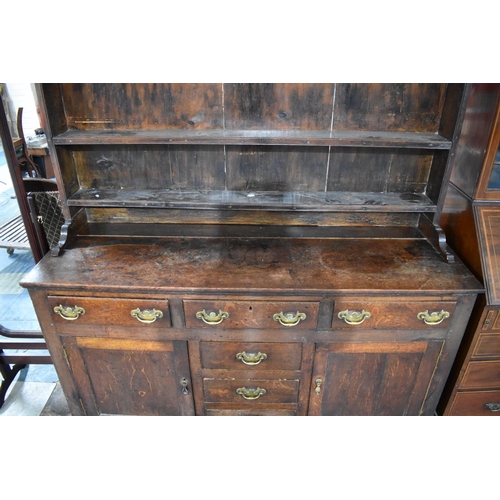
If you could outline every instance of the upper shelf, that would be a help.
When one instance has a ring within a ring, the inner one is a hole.
[[[209,130],[73,130],[69,130],[53,137],[53,143],[57,145],[138,144],[191,144],[214,145],[272,145],[295,146],[338,146],[361,147],[386,147],[420,149],[450,150],[452,142],[439,135],[430,133],[341,130],[328,131],[314,130]]]

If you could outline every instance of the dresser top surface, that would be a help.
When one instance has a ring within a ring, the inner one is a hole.
[[[474,293],[483,291],[482,287],[462,263],[447,264],[426,240],[410,239],[365,239],[253,238],[151,238],[146,242],[141,239],[129,239],[126,243],[112,244],[112,240],[100,245],[94,240],[65,251],[58,257],[46,256],[21,282],[21,286],[63,290],[133,292],[219,292],[259,294],[274,293],[288,294],[345,293]]]

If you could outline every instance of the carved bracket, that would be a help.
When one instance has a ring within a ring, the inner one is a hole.
[[[447,262],[451,264],[455,262],[455,255],[451,251],[448,245],[447,246],[446,235],[440,226],[431,222],[425,214],[420,217],[419,228],[423,234],[442,256],[445,260]]]

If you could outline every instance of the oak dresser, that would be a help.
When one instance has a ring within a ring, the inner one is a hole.
[[[21,283],[28,288],[72,414],[78,415],[434,415],[474,304],[483,286],[448,246],[439,222],[453,162],[461,152],[459,140],[472,86],[450,84],[41,84],[36,87],[66,220],[60,241]]]

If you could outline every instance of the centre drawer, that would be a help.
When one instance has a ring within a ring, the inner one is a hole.
[[[302,343],[266,343],[260,342],[254,343],[232,342],[201,342],[200,347],[202,368],[207,369],[240,370],[270,371],[271,370],[300,370],[302,361]]]
[[[254,403],[273,404],[279,403],[294,404],[298,402],[299,380],[267,379],[213,379],[205,378],[203,382],[205,402],[210,403],[243,403],[250,404]]]
[[[185,323],[187,327],[218,327],[232,329],[285,329],[289,328],[316,329],[318,316],[319,302],[278,301],[274,302],[260,301],[236,301],[214,300],[184,300]]]
[[[398,297],[393,300],[383,300],[343,299],[335,301],[333,317],[332,328],[406,329],[428,329],[433,328],[448,329],[456,306],[456,301],[417,301],[410,298],[403,298]]]
[[[104,298],[61,296],[49,296],[48,300],[53,314],[54,321],[58,324],[114,325],[142,327],[170,327],[171,324],[168,299],[138,299]]]

